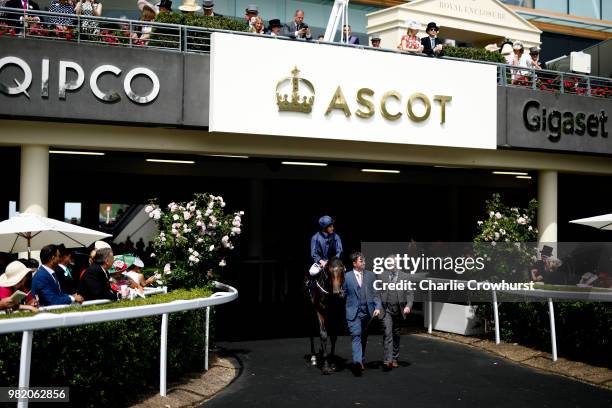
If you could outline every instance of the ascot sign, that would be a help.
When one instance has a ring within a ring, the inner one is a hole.
[[[495,66],[348,47],[221,33],[212,33],[209,127],[210,132],[237,133],[353,141],[486,149],[496,149],[497,142],[497,75]],[[263,64],[244,64],[245,60],[258,61],[262,55],[278,55],[287,63]],[[251,78],[245,91],[244,82]],[[456,80],[469,77],[475,80]]]
[[[160,82],[158,77],[152,70],[142,67],[136,67],[127,72],[123,80],[123,90],[126,96],[135,103],[143,105],[153,102],[160,93]],[[0,73],[5,66],[14,65],[19,67],[23,74],[23,79],[14,78],[14,84],[0,83],[0,92],[10,96],[15,96],[23,94],[30,99],[29,89],[33,81],[32,69],[28,63],[19,57],[9,56],[0,59]],[[85,73],[82,67],[77,62],[60,60],[58,66],[58,99],[66,100],[67,92],[77,92],[85,80]],[[98,79],[102,74],[110,73],[117,77],[121,76],[122,70],[115,65],[105,64],[95,68],[89,75],[89,86],[94,96],[101,101],[109,103],[117,102],[122,99],[120,93],[115,90],[101,90],[98,85]],[[49,99],[49,81],[50,59],[41,59],[41,83],[40,94],[42,98]],[[135,77],[141,75],[147,77],[153,84],[152,88],[146,95],[140,95],[133,91],[132,82]],[[76,80],[67,81],[68,71],[76,72]]]

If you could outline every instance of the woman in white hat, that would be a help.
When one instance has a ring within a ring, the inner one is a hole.
[[[28,310],[36,312],[38,304],[36,300],[31,294],[28,286],[33,270],[29,268],[19,261],[12,261],[6,268],[4,274],[0,276],[0,310],[5,310],[9,309],[16,310]],[[13,295],[15,291],[22,291],[27,296],[18,300]]]
[[[419,52],[419,53],[423,51],[423,47],[420,39],[417,35],[419,30],[421,26],[419,22],[413,21],[408,22],[407,34],[401,37],[401,41],[397,48],[402,51],[415,52]]]

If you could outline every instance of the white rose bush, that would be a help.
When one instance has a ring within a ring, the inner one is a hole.
[[[154,201],[147,205],[144,210],[151,219],[155,220],[158,226],[159,234],[154,240],[154,253],[151,257],[164,272],[163,277],[170,288],[185,288],[204,287],[210,284],[227,264],[227,258],[235,247],[242,230],[242,221],[243,211],[226,214],[224,209],[226,205],[222,197],[207,193],[195,194],[191,201],[179,203],[172,202],[162,208]]]
[[[487,268],[477,277],[482,280],[499,281],[503,279],[507,281],[522,282],[527,280],[527,269],[532,262],[535,254],[538,231],[536,227],[536,215],[538,204],[536,199],[530,200],[527,208],[509,207],[502,203],[500,194],[495,193],[491,199],[486,201],[486,217],[482,220],[477,221],[478,232],[474,240],[477,255],[485,257]]]

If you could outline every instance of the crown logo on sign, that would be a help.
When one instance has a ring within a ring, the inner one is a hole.
[[[280,112],[287,111],[305,113],[311,113],[315,98],[315,89],[311,82],[298,76],[300,72],[296,67],[291,71],[292,77],[284,78],[277,83],[276,90],[277,105]],[[301,84],[305,85],[309,90],[312,96],[300,96],[299,92],[299,85]],[[282,94],[280,90],[283,87],[288,84],[291,84],[291,94]]]

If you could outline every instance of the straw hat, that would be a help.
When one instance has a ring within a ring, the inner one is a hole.
[[[513,44],[513,49],[516,50],[523,50],[524,48],[523,43],[520,41],[515,41]]]
[[[497,44],[493,43],[494,44],[487,44],[489,45],[485,46],[485,50],[489,51],[490,52],[495,52],[499,50],[500,50],[500,48]]]
[[[512,53],[512,45],[508,43],[507,43],[502,46],[501,53],[503,55],[508,55]]]
[[[137,4],[140,11],[142,12],[144,9],[146,7],[150,9],[157,15],[159,12],[159,8],[153,5],[153,4],[146,0],[138,0]]]
[[[197,4],[196,5],[196,0],[183,0],[181,6],[179,6],[179,10],[186,12],[195,12],[201,10],[201,6]]]
[[[18,261],[14,261],[7,265],[4,274],[0,276],[0,287],[10,287],[14,286],[20,282],[28,273],[33,271],[33,270],[25,266],[22,262]]]

